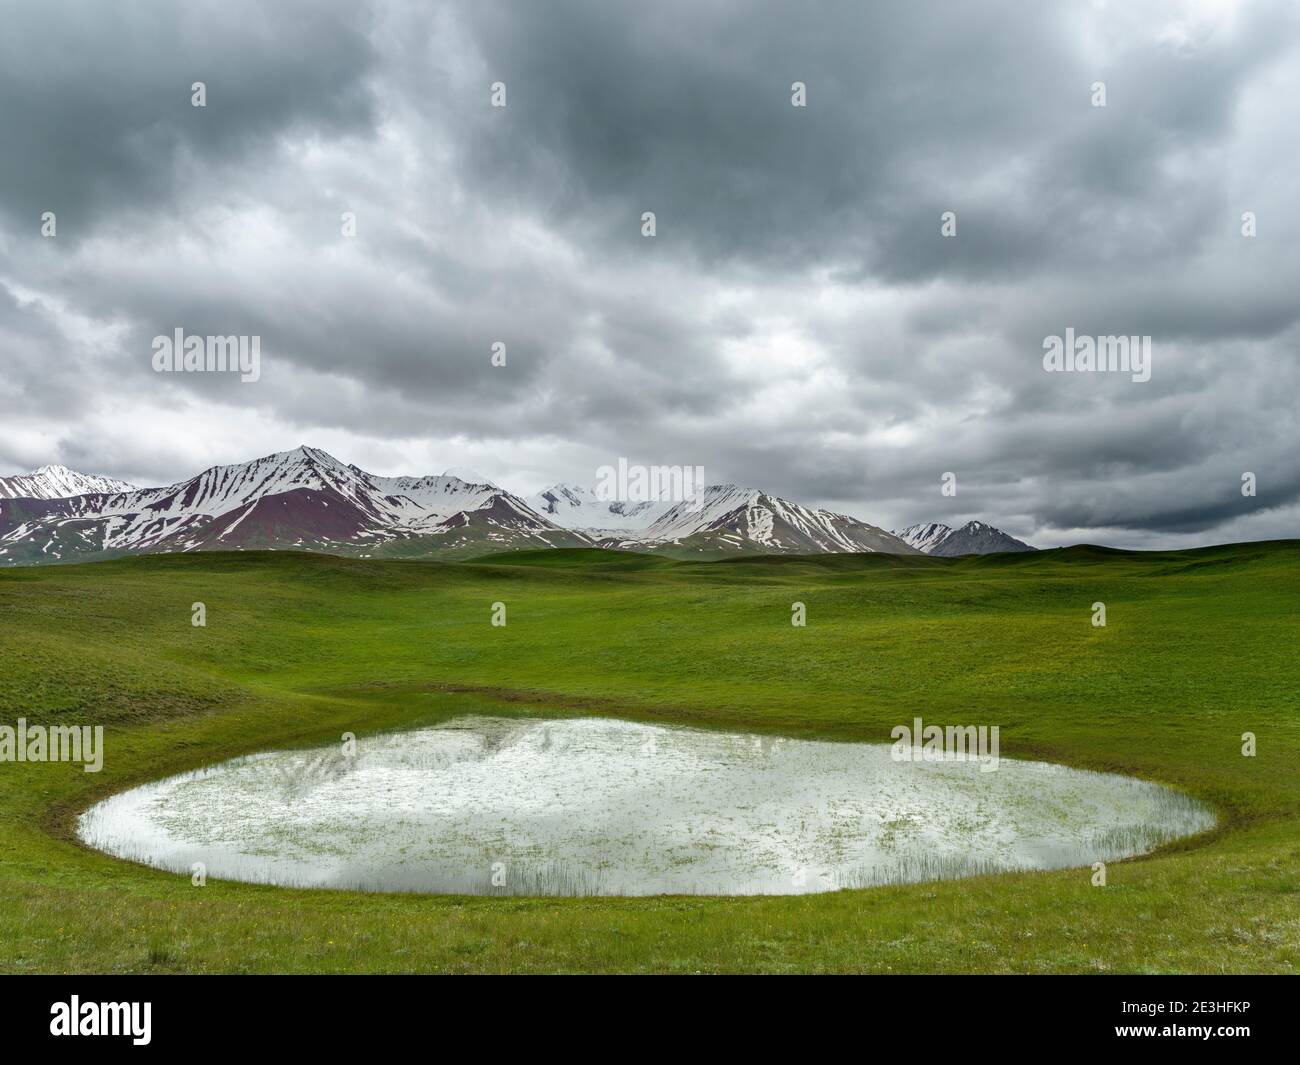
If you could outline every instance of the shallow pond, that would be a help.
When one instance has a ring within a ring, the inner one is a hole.
[[[209,877],[304,887],[515,895],[794,894],[1008,871],[1084,866],[1147,852],[1163,842],[1204,830],[1215,822],[1208,808],[1178,793],[1138,779],[1003,758],[992,773],[972,761],[897,762],[889,746],[813,741],[655,726],[610,719],[530,719],[466,716],[436,727],[360,739],[350,756],[338,747],[260,753],[126,791],[91,807],[78,822],[82,840],[113,855],[188,875],[201,862]]]

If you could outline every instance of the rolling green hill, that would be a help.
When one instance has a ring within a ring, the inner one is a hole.
[[[0,763],[0,971],[984,971],[1003,972],[1294,971],[1300,960],[1300,543],[1290,540],[1167,553],[1127,553],[1092,547],[956,559],[896,555],[750,556],[708,563],[585,549],[526,552],[459,562],[378,561],[278,552],[145,556],[91,564],[0,571],[0,721],[106,725],[107,759],[97,775],[66,764]],[[1002,753],[1138,775],[1177,787],[1214,805],[1221,820],[1215,832],[1109,868],[1108,886],[1094,889],[1086,868],[786,898],[537,899],[359,895],[190,880],[112,859],[79,846],[71,831],[76,814],[104,793],[241,753],[419,724],[480,710],[521,714],[608,714],[671,723],[880,743],[912,716],[1000,724]],[[491,604],[506,603],[508,625],[491,627]],[[1107,627],[1091,626],[1092,603],[1106,603]],[[793,602],[806,604],[807,627],[791,627]],[[194,602],[206,604],[207,627],[190,625]],[[1240,754],[1245,731],[1257,735],[1257,757]]]

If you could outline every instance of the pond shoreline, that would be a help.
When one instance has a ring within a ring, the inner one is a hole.
[[[198,867],[214,878],[349,890],[528,896],[801,894],[975,875],[1062,868],[1135,856],[1214,827],[1216,816],[1198,801],[1145,780],[1014,759],[978,785],[958,762],[901,765],[889,758],[889,746],[640,724],[616,718],[475,717],[364,738],[355,763],[330,748],[257,753],[120,792],[81,813],[78,836],[112,855],[177,873]],[[188,795],[196,812],[187,823],[173,792]],[[135,840],[110,821],[135,818]],[[1128,814],[1115,799],[1119,793],[1143,814]],[[988,766],[968,766],[979,777]]]

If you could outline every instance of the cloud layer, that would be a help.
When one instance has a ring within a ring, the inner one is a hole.
[[[1152,547],[1296,535],[1299,529],[1300,225],[1294,203],[1300,92],[1300,15],[1286,2],[1050,5],[1021,2],[790,5],[721,2],[379,4],[10,5],[0,46],[0,422],[0,475],[52,461],[152,484],[307,441],[383,474],[471,466],[523,492],[563,479],[587,483],[610,461],[703,465],[711,480],[744,483],[891,526],[979,516],[1039,545],[1085,541]],[[150,341],[179,327],[192,334],[261,335],[264,373],[255,386],[215,374],[154,374]],[[1043,339],[1070,329],[1089,335],[1151,335],[1153,378],[1044,372]],[[807,107],[791,106],[792,83],[806,83]],[[958,476],[956,497],[939,494],[946,471]],[[492,83],[505,83],[506,107],[491,107]],[[1258,476],[1258,495],[1241,495],[1244,472]],[[207,106],[190,105],[195,81],[206,84]],[[493,342],[506,344],[506,366],[491,365]],[[57,236],[42,236],[43,213],[56,214]],[[656,236],[641,235],[644,211],[656,214]],[[956,213],[956,235],[941,234],[943,212]]]

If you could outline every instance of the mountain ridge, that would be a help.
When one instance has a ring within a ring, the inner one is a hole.
[[[213,550],[304,550],[383,558],[466,557],[499,551],[596,547],[688,558],[757,554],[877,552],[891,554],[924,553],[906,539],[855,517],[805,505],[758,490],[731,484],[705,486],[687,500],[606,500],[590,489],[562,482],[525,499],[475,474],[379,477],[307,444],[240,463],[212,466],[171,485],[148,488],[56,467],[1,480],[0,484],[45,494],[0,496],[0,566],[85,561],[138,553]],[[33,480],[38,472],[61,471]]]

